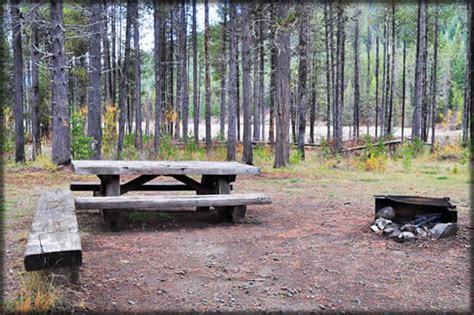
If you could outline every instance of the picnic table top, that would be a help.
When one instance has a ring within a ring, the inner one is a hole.
[[[73,173],[80,175],[88,175],[92,174],[101,175],[255,175],[260,174],[260,168],[236,162],[197,161],[139,161],[95,160],[72,160]]]

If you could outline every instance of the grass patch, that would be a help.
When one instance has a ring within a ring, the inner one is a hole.
[[[13,301],[6,304],[7,309],[6,310],[10,312],[21,313],[38,312],[42,313],[57,310],[64,306],[62,300],[62,296],[60,292],[60,288],[53,284],[53,278],[49,277],[42,272],[23,272],[19,274],[20,284],[17,294],[17,298]]]

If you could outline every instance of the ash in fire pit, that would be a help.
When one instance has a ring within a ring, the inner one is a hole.
[[[449,198],[433,198],[406,196],[386,196],[375,196],[375,221],[371,228],[375,233],[382,235],[386,235],[394,240],[402,242],[419,238],[424,238],[429,237],[439,239],[457,234],[457,215],[456,206],[450,203]]]

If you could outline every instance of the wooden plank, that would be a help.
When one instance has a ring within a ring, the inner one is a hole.
[[[216,195],[173,195],[150,197],[146,196],[112,197],[76,197],[76,205],[77,209],[118,209],[125,210],[129,209],[146,210],[168,210],[173,209],[180,210],[195,207],[202,207],[211,206],[215,207],[226,206],[234,206],[256,204],[271,204],[271,198],[264,194],[238,194]]]
[[[141,175],[125,183],[120,185],[120,194],[123,194],[129,191],[136,190],[133,188],[136,188],[158,177],[158,175]]]
[[[192,191],[196,189],[194,189],[182,183],[174,182],[149,182],[142,185],[133,188],[132,191]],[[100,183],[94,182],[72,182],[70,185],[70,190],[75,191],[100,191]]]
[[[255,175],[260,174],[260,168],[235,162],[192,161],[127,161],[105,160],[72,160],[73,173],[81,175],[93,174],[108,175]]]
[[[30,235],[27,242],[24,260],[25,268],[28,271],[77,266],[82,265],[82,252],[75,209],[74,197],[70,191],[62,190],[53,190],[43,193],[40,197],[33,222]]]

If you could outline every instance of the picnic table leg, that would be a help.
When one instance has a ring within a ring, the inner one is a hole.
[[[118,231],[122,227],[123,221],[123,213],[119,210],[108,209],[106,210],[101,210],[102,223],[105,228],[108,228],[113,231]],[[101,181],[101,193],[105,196],[120,196],[120,175],[101,175],[99,177]]]
[[[201,181],[201,185],[202,185],[209,189],[213,191],[215,186],[215,178],[214,180],[213,176],[207,175],[203,175]],[[210,207],[198,207],[196,208],[198,212],[207,211],[211,210],[210,209]],[[197,192],[197,196],[198,195],[208,194],[209,193],[203,190],[198,190]]]

